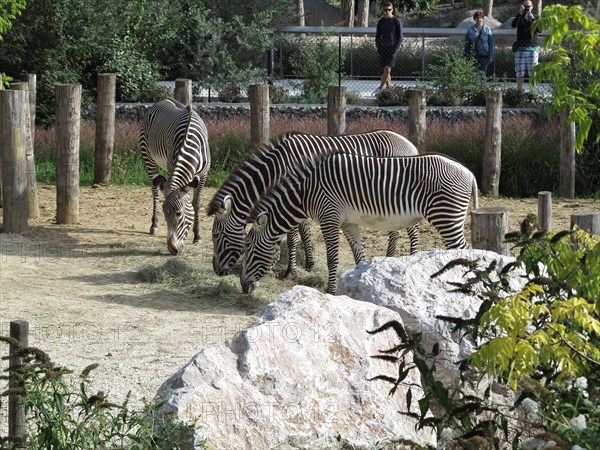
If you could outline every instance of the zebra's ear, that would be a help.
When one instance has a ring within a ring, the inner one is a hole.
[[[255,221],[254,222],[254,226],[258,229],[262,229],[267,224],[268,220],[268,216],[266,212],[262,212],[257,216]]]
[[[217,217],[222,217],[225,215],[230,213],[232,208],[232,199],[231,195],[227,195],[223,198],[222,203],[217,212]]]

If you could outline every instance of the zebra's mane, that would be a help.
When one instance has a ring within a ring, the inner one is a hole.
[[[306,133],[295,131],[288,131],[272,139],[268,143],[260,145],[256,147],[248,153],[244,160],[234,169],[227,179],[218,190],[210,202],[207,207],[207,215],[210,216],[216,214],[226,195],[233,193],[235,184],[236,186],[240,177],[239,174],[253,161],[263,159],[263,156],[275,151],[291,137],[301,135],[306,135]]]
[[[298,189],[293,186],[299,186],[307,176],[311,176],[311,171],[315,169],[326,159],[338,154],[346,154],[343,150],[338,149],[330,153],[325,153],[318,155],[302,164],[296,166],[287,172],[285,176],[277,183],[269,187],[259,201],[254,205],[247,218],[246,224],[250,224],[254,222],[259,214],[265,211],[266,207],[266,203],[270,202],[274,191],[283,189],[296,191]]]

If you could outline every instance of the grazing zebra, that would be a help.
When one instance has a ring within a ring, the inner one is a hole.
[[[243,291],[248,292],[272,265],[282,236],[299,223],[310,218],[319,222],[327,248],[328,281],[326,293],[335,294],[339,244],[339,228],[343,231],[351,246],[355,261],[362,261],[364,257],[359,225],[382,230],[392,230],[413,225],[425,217],[439,232],[448,248],[465,248],[464,224],[471,195],[474,195],[474,208],[478,207],[477,185],[474,175],[459,163],[445,156],[434,154],[409,157],[368,157],[337,152],[292,171],[259,202],[248,219],[253,225],[246,238],[246,252],[240,279]]]
[[[207,215],[215,215],[212,232],[214,248],[213,255],[213,269],[217,275],[226,275],[243,253],[247,219],[249,214],[260,198],[290,170],[297,165],[324,154],[343,150],[352,153],[383,156],[417,155],[418,151],[412,143],[402,136],[392,131],[382,130],[367,133],[332,137],[290,132],[275,138],[271,143],[256,149],[238,166],[214,196],[207,209]],[[298,243],[298,233],[295,227],[288,235],[289,260],[286,277],[294,274],[296,263],[296,247]],[[307,223],[302,223],[299,229],[306,251],[306,267],[309,271],[313,266],[312,249],[310,242],[310,229]],[[408,230],[411,243],[411,254],[417,250],[419,237],[419,223]],[[390,237],[387,253],[390,257],[395,253],[398,231],[392,231]]]
[[[200,194],[206,180],[210,164],[210,154],[206,127],[202,120],[190,105],[186,106],[172,99],[159,102],[150,107],[145,114],[140,133],[140,141],[141,153],[149,176],[152,181],[153,210],[150,234],[156,234],[158,230],[158,211],[159,187],[164,195],[163,211],[167,224],[167,244],[169,252],[174,255],[183,250],[184,242],[193,222],[194,243],[200,240],[199,225],[199,214]],[[193,201],[191,205],[187,193],[190,188],[194,189]],[[167,170],[167,179],[159,173],[160,168]]]

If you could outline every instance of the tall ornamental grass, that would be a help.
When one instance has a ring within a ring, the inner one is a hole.
[[[502,163],[500,181],[500,194],[509,197],[535,197],[539,191],[546,190],[554,192],[558,191],[559,173],[559,127],[556,121],[539,120],[526,117],[508,117],[503,119],[502,140]],[[445,154],[463,163],[480,179],[485,141],[485,119],[451,123],[439,120],[428,120],[425,145],[421,152],[433,152]],[[233,169],[237,166],[251,149],[249,119],[237,116],[226,120],[205,119],[209,133],[212,161],[207,186],[219,187]],[[139,149],[139,122],[117,122],[116,129],[111,184],[145,185],[149,183]],[[37,130],[35,140],[35,154],[38,181],[51,184],[56,182],[55,154],[56,150],[55,128]],[[93,179],[95,129],[93,123],[83,123],[81,127],[80,150],[80,181],[82,185],[92,185]],[[312,134],[324,135],[328,132],[326,118],[296,119],[271,119],[271,137],[290,131],[297,131]],[[386,129],[408,136],[408,123],[376,118],[363,118],[347,122],[346,133],[358,133]],[[589,196],[595,193],[589,190],[577,191],[578,195]],[[586,167],[578,167],[578,177],[585,173]]]

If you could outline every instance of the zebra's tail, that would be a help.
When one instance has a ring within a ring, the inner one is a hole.
[[[478,189],[477,182],[475,176],[472,176],[472,189],[473,205],[473,209],[478,209],[479,207]]]

